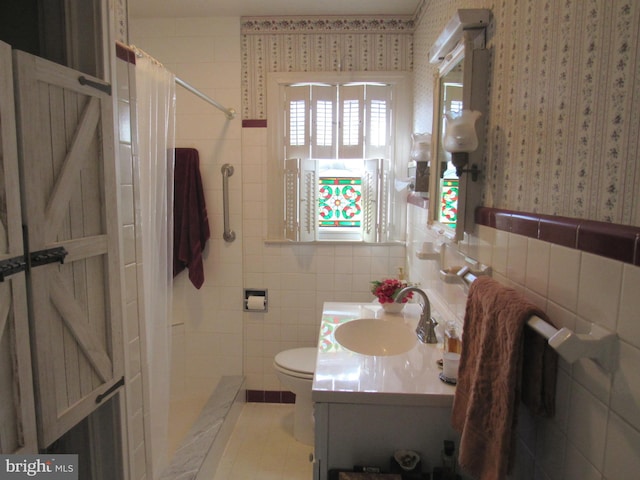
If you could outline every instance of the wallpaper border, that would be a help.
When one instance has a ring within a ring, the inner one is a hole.
[[[349,17],[303,16],[291,16],[287,17],[241,17],[241,33],[245,35],[249,34],[334,33],[412,33],[415,27],[414,16],[397,16],[389,17],[383,16]]]

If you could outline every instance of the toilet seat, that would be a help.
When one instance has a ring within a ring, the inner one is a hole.
[[[274,367],[283,374],[298,378],[309,380],[313,379],[315,368],[317,352],[317,348],[307,347],[302,347],[283,351],[277,354],[274,359]]]

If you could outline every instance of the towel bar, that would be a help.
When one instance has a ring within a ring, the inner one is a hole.
[[[571,364],[581,358],[591,358],[605,368],[609,369],[613,368],[613,357],[616,335],[595,324],[591,323],[591,331],[587,334],[578,334],[565,327],[557,329],[539,317],[533,316],[526,322],[531,328],[547,339],[550,346],[563,358]],[[464,268],[458,273],[469,286],[478,277],[467,270],[463,272]]]
[[[595,324],[591,324],[591,331],[587,334],[578,334],[565,327],[558,330],[537,316],[533,316],[528,320],[528,325],[548,340],[549,345],[557,351],[559,355],[569,362],[573,363],[580,358],[590,358],[597,361],[602,367],[610,367],[612,362],[612,356],[616,335]]]

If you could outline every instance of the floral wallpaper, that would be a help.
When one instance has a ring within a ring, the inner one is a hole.
[[[269,72],[308,71],[406,71],[412,69],[414,23],[411,17],[384,17],[345,18],[333,17],[245,17],[241,18],[242,52],[242,115],[244,119],[266,119],[266,77]]]
[[[640,226],[640,154],[639,150],[640,116],[640,2],[632,0],[530,0],[458,1],[426,0],[419,11],[414,38],[414,123],[416,131],[431,131],[434,67],[428,63],[426,52],[457,8],[490,8],[493,15],[487,38],[491,56],[486,161],[485,165],[484,206],[589,219]]]
[[[112,0],[111,7],[114,11],[115,31],[115,40],[124,44],[128,44],[128,5],[127,0]]]

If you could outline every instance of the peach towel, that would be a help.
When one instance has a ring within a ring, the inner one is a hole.
[[[463,469],[480,480],[502,480],[511,469],[514,450],[514,438],[519,398],[535,415],[554,416],[555,388],[557,365],[557,355],[544,338],[524,325],[533,314],[550,323],[546,315],[538,308],[513,289],[505,287],[489,277],[479,277],[471,286],[466,306],[461,357],[457,384],[452,413],[452,425],[460,433],[459,462]]]

